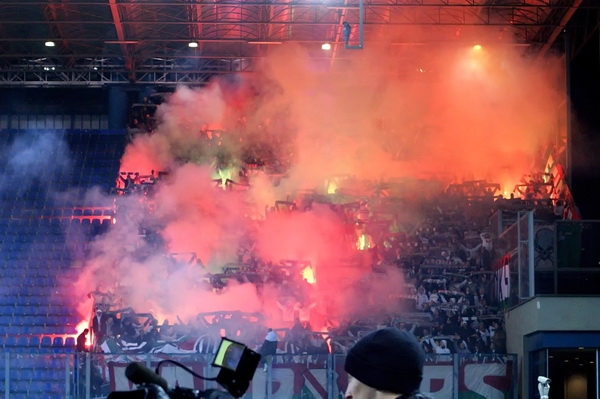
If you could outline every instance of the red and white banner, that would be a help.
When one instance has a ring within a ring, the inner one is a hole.
[[[502,361],[490,359],[485,362],[461,359],[458,372],[457,390],[459,399],[503,399],[510,396],[515,368],[512,360]],[[323,362],[274,364],[271,374],[271,399],[296,399],[305,398],[328,399],[328,376],[327,369]],[[454,388],[454,367],[452,362],[429,362],[425,365],[421,391],[432,394],[436,399],[453,399]],[[168,382],[170,387],[181,386],[202,390],[206,389],[202,381],[194,378],[184,370],[167,363],[161,369],[161,374]],[[268,389],[268,374],[259,368],[256,372],[248,390],[244,396],[245,399],[266,398]],[[124,371],[128,363],[108,362],[112,390],[129,390],[135,387],[125,378]],[[333,397],[342,397],[348,382],[347,374],[343,371],[343,360],[337,362],[332,376],[333,380],[330,385],[335,390]],[[206,364],[185,364],[203,376],[208,371]]]
[[[160,366],[160,374],[167,382],[170,388],[178,386],[188,388],[193,388],[201,390],[205,390],[205,384],[203,380],[196,378],[191,374],[182,368],[172,364],[167,363]],[[115,362],[107,362],[111,391],[127,391],[135,388],[134,384],[129,381],[125,375],[125,369],[131,363]],[[187,367],[191,369],[196,373],[205,376],[206,364],[198,362],[191,363],[181,362]],[[150,367],[153,371],[157,363],[152,363]]]

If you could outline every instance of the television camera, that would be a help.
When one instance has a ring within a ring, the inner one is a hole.
[[[194,399],[198,398],[209,399],[229,399],[242,397],[248,388],[260,360],[261,355],[241,343],[223,337],[220,343],[211,366],[220,368],[217,377],[203,377],[182,364],[169,359],[159,362],[154,371],[139,363],[131,363],[126,367],[125,374],[128,380],[135,384],[137,389],[130,391],[115,391],[110,393],[107,399]],[[166,380],[160,376],[160,366],[165,363],[171,363],[177,365],[196,377],[208,381],[215,381],[226,390],[210,389],[202,391],[196,389],[179,387],[169,388]]]

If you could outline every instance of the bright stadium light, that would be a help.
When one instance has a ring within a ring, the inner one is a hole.
[[[56,44],[52,41],[46,41],[45,44],[46,47],[54,47],[55,45]]]
[[[198,47],[198,43],[194,41],[192,41],[188,43],[188,47],[192,48],[196,48]]]
[[[321,45],[321,49],[326,51],[331,50],[331,44],[327,42],[328,43],[324,43]]]

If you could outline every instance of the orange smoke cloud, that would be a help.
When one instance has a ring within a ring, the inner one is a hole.
[[[365,59],[354,59],[341,70],[325,73],[310,67],[313,63],[307,53],[295,47],[283,47],[265,61],[265,78],[275,82],[280,89],[276,98],[266,98],[263,104],[266,109],[289,108],[289,119],[298,131],[297,162],[290,176],[299,186],[314,186],[323,181],[328,173],[352,175],[372,179],[399,177],[440,177],[447,181],[477,178],[498,179],[499,175],[512,174],[518,177],[532,167],[532,162],[557,131],[557,120],[552,110],[556,109],[560,100],[561,89],[556,83],[560,65],[549,61],[543,67],[521,55],[519,48],[508,46],[485,46],[478,52],[471,47],[452,45],[444,49],[432,45],[413,50],[413,56],[429,60],[428,67],[421,72],[414,70],[406,76],[393,71],[399,66],[383,53],[376,53],[377,49],[367,50]]]
[[[346,265],[354,238],[345,237],[345,227],[337,215],[326,206],[317,206],[311,212],[271,215],[254,231],[246,217],[260,215],[277,200],[295,199],[301,189],[325,190],[325,182],[333,175],[348,175],[370,180],[436,178],[446,183],[470,179],[486,179],[512,188],[522,174],[530,171],[541,150],[556,137],[558,126],[554,112],[562,94],[559,61],[546,60],[543,66],[523,56],[520,47],[484,45],[476,52],[471,45],[427,45],[397,49],[384,44],[370,46],[332,61],[315,60],[305,48],[292,44],[281,46],[255,67],[255,73],[213,82],[203,89],[180,88],[156,111],[161,122],[152,135],[138,135],[126,149],[120,169],[126,171],[171,170],[168,178],[159,185],[155,198],[155,228],[168,246],[167,252],[196,252],[209,271],[218,271],[225,263],[235,261],[240,240],[252,234],[256,251],[264,260],[299,259],[312,261],[317,275],[316,295],[325,303],[318,311],[335,315],[353,314],[361,305],[350,289],[365,272]],[[78,287],[127,285],[122,295],[141,312],[151,308],[160,314],[192,317],[201,310],[235,309],[261,311],[275,319],[271,306],[278,290],[268,287],[259,298],[251,284],[241,284],[220,295],[200,289],[204,268],[191,267],[169,276],[166,256],[155,255],[141,260],[136,254],[147,245],[138,235],[146,217],[138,202],[124,199],[116,226],[96,241]],[[255,142],[277,155],[294,160],[285,177],[276,187],[262,174],[252,178],[249,192],[218,191],[211,181],[216,155],[224,151],[236,159],[242,146]],[[367,282],[376,294],[371,300],[385,302],[402,281],[400,274],[383,281]],[[235,133],[223,137],[219,147],[207,146],[202,132],[223,127]],[[400,194],[411,197],[424,194],[414,190]],[[399,217],[416,218],[413,213]]]

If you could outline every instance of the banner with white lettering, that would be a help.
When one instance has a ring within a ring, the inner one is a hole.
[[[191,374],[182,368],[172,364],[168,363],[161,365],[160,375],[167,381],[169,387],[173,388],[177,386],[188,388],[192,388],[204,390],[204,381],[195,377]],[[110,362],[107,364],[108,368],[111,390],[125,391],[134,389],[136,387],[125,377],[125,370],[129,363],[117,362]],[[205,365],[199,362],[190,363],[188,362],[181,362],[187,367],[191,369],[199,375],[205,375]],[[157,363],[152,363],[150,368],[154,370]]]
[[[298,363],[275,363],[270,371],[266,372],[260,367],[256,372],[244,399],[265,399],[269,391],[272,399],[328,399],[328,389],[334,389],[333,397],[342,398],[348,383],[347,375],[343,369],[343,355],[337,358],[331,375],[333,380],[328,383],[328,371],[326,362],[320,361],[314,362],[309,359]],[[512,396],[512,383],[515,370],[514,358],[509,357],[505,358],[461,358],[457,372],[458,399],[504,399]],[[453,399],[454,385],[454,369],[453,362],[432,362],[425,364],[421,391],[432,394],[436,399]],[[168,382],[170,387],[181,386],[203,390],[207,388],[201,380],[193,378],[189,373],[170,364],[165,364],[161,369],[161,374]],[[108,362],[112,390],[128,390],[134,387],[125,377],[124,370],[128,363]],[[198,362],[185,364],[200,374],[205,375],[207,364]]]

